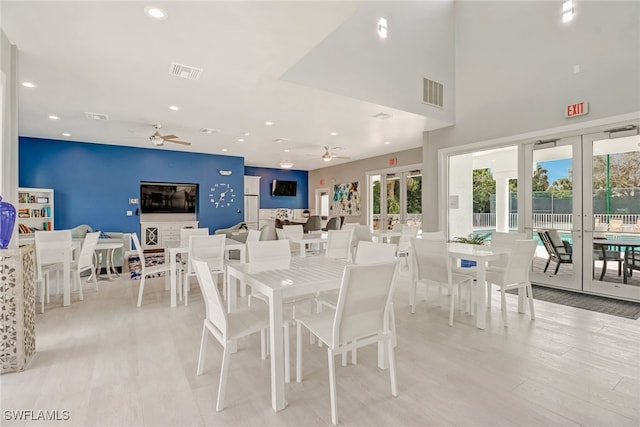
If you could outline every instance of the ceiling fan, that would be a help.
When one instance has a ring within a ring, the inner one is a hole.
[[[190,142],[181,141],[177,140],[178,136],[172,134],[168,135],[161,135],[159,132],[161,125],[159,124],[155,124],[154,127],[157,130],[148,139],[156,146],[163,146],[164,142],[168,142],[180,144],[185,145],[191,145]]]
[[[334,153],[330,152],[330,151],[328,146],[324,146],[325,150],[325,152],[322,156],[322,160],[326,162],[328,162],[335,158],[336,159],[350,159],[350,157],[340,156],[338,156]],[[334,147],[333,150],[341,150],[341,147]]]

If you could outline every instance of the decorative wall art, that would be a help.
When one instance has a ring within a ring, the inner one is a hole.
[[[332,202],[330,205],[330,216],[361,216],[360,207],[361,197],[359,191],[359,182],[351,182],[353,183],[335,184]]]

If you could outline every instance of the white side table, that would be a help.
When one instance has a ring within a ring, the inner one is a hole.
[[[114,242],[112,243],[98,243],[95,248],[96,255],[100,251],[105,251],[106,261],[107,278],[110,282],[113,280],[111,275],[112,271],[118,278],[120,276],[114,266],[113,255],[115,250],[123,247],[123,242]],[[96,273],[98,279],[99,277],[100,261],[100,257],[98,254],[98,260],[96,268],[98,270]]]

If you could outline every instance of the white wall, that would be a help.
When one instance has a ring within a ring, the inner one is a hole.
[[[568,24],[561,24],[561,2],[465,2],[456,2],[455,10],[456,32],[456,126],[425,133],[423,141],[424,169],[430,174],[423,189],[423,206],[435,206],[438,202],[436,175],[438,149],[519,135],[583,122],[588,123],[601,119],[640,111],[640,2],[588,1],[577,2],[575,19]],[[564,107],[576,101],[589,101],[589,115],[569,119],[564,118]],[[425,230],[438,229],[438,212],[425,211]],[[574,73],[574,65],[579,65],[580,73]]]

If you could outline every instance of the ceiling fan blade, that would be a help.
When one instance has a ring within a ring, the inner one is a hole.
[[[178,137],[178,136],[171,134],[172,135],[167,135],[161,136],[161,138],[166,140],[171,139],[177,139]]]
[[[185,145],[192,145],[190,144],[192,143],[183,141],[175,140],[174,140],[163,138],[166,141],[164,142],[168,142],[175,143]]]

